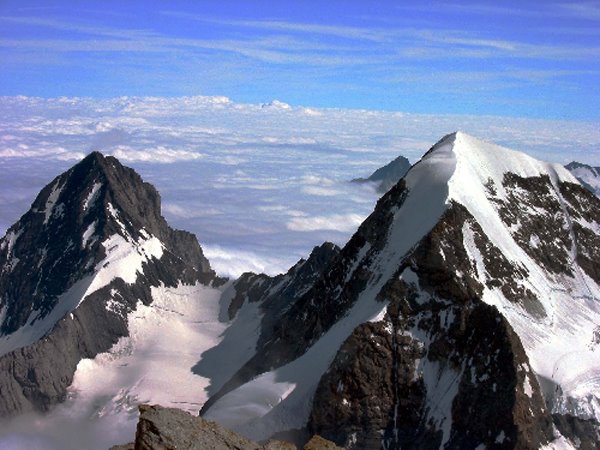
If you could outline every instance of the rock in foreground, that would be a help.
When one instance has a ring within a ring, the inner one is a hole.
[[[165,450],[169,449],[188,450],[224,449],[247,450],[295,450],[296,448],[293,444],[281,441],[269,441],[263,445],[256,443],[222,427],[214,422],[210,422],[181,410],[173,408],[167,408],[156,405],[139,405],[140,416],[137,428],[135,443],[115,446],[109,450],[123,450],[127,449],[144,450]],[[337,445],[318,436],[314,436],[305,446],[304,450],[342,450]]]

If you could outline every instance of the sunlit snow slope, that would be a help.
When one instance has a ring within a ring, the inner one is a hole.
[[[529,272],[523,281],[523,286],[531,290],[540,303],[540,310],[529,311],[505,297],[499,288],[485,288],[483,300],[494,305],[505,315],[520,337],[530,359],[532,367],[541,380],[547,398],[555,411],[572,413],[579,416],[600,418],[600,350],[598,336],[600,332],[600,291],[597,278],[593,279],[594,272],[583,270],[578,260],[578,252],[593,251],[584,236],[600,235],[598,204],[582,205],[584,211],[589,206],[596,215],[587,217],[575,211],[579,206],[568,188],[561,187],[562,182],[577,183],[573,175],[559,165],[542,163],[530,157],[479,141],[469,136],[458,133],[454,146],[460,162],[451,182],[451,197],[466,206],[483,228],[488,237],[515,266],[525,267]],[[537,199],[519,186],[514,191],[503,182],[507,171],[521,177],[549,177],[549,183],[539,190]],[[566,270],[562,270],[538,259],[544,245],[564,262]],[[485,282],[486,274],[477,250],[468,242],[468,231],[465,235],[465,246],[480,268],[480,279]],[[530,227],[534,220],[537,228]],[[512,210],[513,218],[506,209]]]

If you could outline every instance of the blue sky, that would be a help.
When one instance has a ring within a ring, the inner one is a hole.
[[[236,101],[255,103],[278,99],[294,105],[369,109],[441,114],[495,115],[593,121],[600,119],[600,2],[506,2],[306,1],[89,2],[15,1],[0,0],[0,95],[113,97],[137,96],[225,95]]]

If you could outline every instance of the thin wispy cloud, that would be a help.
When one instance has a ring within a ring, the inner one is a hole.
[[[0,22],[11,23],[22,25],[26,25],[52,29],[54,30],[75,32],[86,35],[90,35],[129,39],[134,38],[149,38],[157,35],[149,30],[133,29],[121,30],[117,28],[109,27],[103,27],[87,24],[36,16],[0,16]]]
[[[585,20],[596,21],[600,21],[600,2],[594,1],[590,1],[586,2],[567,2],[559,4],[559,6],[562,12]]]
[[[593,20],[600,19],[600,3],[596,1],[588,1],[556,2],[549,1],[543,3],[543,7],[539,2],[525,2],[496,4],[484,2],[465,2],[461,3],[449,2],[439,2],[415,4],[405,4],[397,6],[399,10],[407,10],[420,11],[432,13],[438,13],[443,11],[462,14],[470,16],[502,16],[528,18],[541,18],[572,17]]]
[[[211,19],[175,12],[164,12],[163,14],[233,27],[247,27],[283,33],[275,36],[256,36],[243,39],[196,39],[165,35],[156,31],[139,29],[116,29],[74,23],[39,17],[21,17],[1,16],[0,21],[44,27],[90,35],[118,38],[101,40],[76,38],[66,39],[2,39],[0,45],[12,48],[34,48],[62,51],[97,51],[164,52],[176,49],[196,48],[229,51],[271,62],[291,62],[302,63],[314,61],[332,60],[331,55],[324,55],[320,58],[315,58],[315,54],[297,54],[289,50],[328,51],[348,52],[348,57],[362,52],[373,53],[373,47],[353,47],[306,40],[298,37],[316,34],[377,42],[382,55],[386,56],[386,51],[394,48],[404,56],[444,56],[435,50],[455,49],[452,57],[486,58],[495,55],[491,52],[461,51],[461,47],[478,48],[497,51],[496,55],[507,57],[552,58],[578,58],[586,55],[596,55],[600,47],[581,49],[572,46],[540,45],[508,40],[485,38],[462,30],[446,29],[416,29],[412,28],[379,30],[356,27],[330,26],[316,24],[279,21],[244,21]],[[382,58],[372,54],[370,58],[361,58],[362,63],[377,62]],[[345,57],[333,58],[336,64],[342,63]],[[347,62],[355,64],[358,60],[345,58]],[[387,58],[393,57],[393,52],[388,52]]]
[[[237,20],[213,18],[193,14],[189,14],[173,11],[163,11],[162,14],[201,22],[236,27],[258,28],[258,29],[281,32],[300,32],[300,33],[339,37],[354,40],[362,40],[378,42],[387,42],[391,41],[390,33],[382,30],[376,30],[359,27],[324,25],[276,20]]]
[[[600,48],[593,32],[593,19],[597,14],[597,2],[549,3],[542,9],[530,3],[493,5],[483,2],[452,4],[434,2],[426,4],[383,4],[377,16],[360,4],[353,4],[327,16],[315,16],[308,4],[296,5],[303,13],[289,12],[282,8],[251,11],[232,11],[224,4],[205,12],[203,4],[172,10],[146,10],[143,18],[126,4],[108,14],[83,9],[54,9],[43,13],[8,8],[0,18],[0,56],[6,65],[0,77],[0,94],[71,95],[194,95],[198,93],[223,94],[238,100],[257,102],[270,98],[286,98],[293,104],[405,111],[470,112],[475,108],[488,114],[543,116],[598,117],[598,102],[582,93],[593,86],[599,66]],[[476,98],[467,79],[461,84],[461,74],[475,69],[492,74],[478,78],[477,92],[493,91],[498,98]],[[448,91],[447,83],[425,82],[448,77],[465,98],[438,99]],[[420,85],[409,90],[406,83],[392,81],[416,69]],[[552,77],[519,75],[538,72],[566,74]],[[571,93],[561,102],[554,93],[559,89]],[[505,108],[513,99],[515,108]],[[49,85],[47,79],[60,81]]]
[[[444,11],[469,15],[482,16],[499,16],[539,17],[557,14],[548,8],[540,9],[539,6],[532,8],[528,7],[528,5],[523,3],[519,5],[506,5],[486,3],[470,2],[461,3],[443,2],[436,2],[434,3],[410,4],[398,6],[399,9],[404,10],[408,9],[429,12],[437,12]]]
[[[169,15],[214,24],[224,25],[232,27],[247,27],[259,29],[266,31],[275,31],[297,35],[319,35],[340,37],[351,40],[366,41],[372,41],[379,44],[379,48],[396,47],[404,56],[415,57],[430,55],[437,57],[447,57],[449,53],[437,52],[430,44],[436,44],[445,52],[450,48],[455,49],[449,56],[454,57],[461,56],[473,58],[487,58],[495,55],[507,57],[554,58],[576,58],[583,57],[585,53],[572,46],[540,45],[510,40],[485,38],[478,33],[470,33],[464,30],[448,28],[420,28],[402,27],[385,29],[318,25],[318,24],[266,20],[262,21],[224,20],[174,12],[163,12]],[[499,52],[477,52],[461,51],[459,47],[466,47],[487,49]],[[486,10],[485,6],[480,5],[483,14]],[[496,9],[492,6],[488,12],[492,12]],[[591,49],[594,54],[599,48]],[[322,48],[328,48],[324,44]],[[584,50],[590,52],[589,48]]]

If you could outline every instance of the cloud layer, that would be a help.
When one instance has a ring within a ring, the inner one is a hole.
[[[365,177],[400,154],[416,162],[425,151],[445,134],[459,129],[479,137],[525,152],[542,159],[563,163],[574,160],[600,165],[600,128],[599,124],[471,116],[442,116],[341,109],[308,109],[274,101],[258,104],[240,104],[223,97],[123,97],[100,100],[77,98],[0,97],[0,224],[0,235],[25,212],[41,188],[93,149],[115,156],[138,171],[161,192],[164,215],[173,226],[194,232],[205,247],[216,269],[222,273],[236,275],[247,270],[277,272],[285,270],[317,245],[328,239],[342,245],[374,207],[377,195],[371,188],[348,183],[352,178]]]
[[[311,248],[327,240],[343,245],[373,208],[378,196],[372,187],[347,182],[355,177],[364,177],[401,154],[414,162],[443,135],[458,129],[547,160],[564,163],[573,159],[600,166],[600,128],[599,124],[467,116],[438,116],[354,110],[300,108],[277,102],[259,105],[235,103],[224,97],[140,98],[125,97],[105,99],[0,97],[0,213],[0,235],[25,212],[41,188],[93,149],[116,156],[156,186],[162,195],[163,214],[172,226],[196,233],[209,260],[219,273],[237,278],[244,271],[279,273],[310,253]],[[116,423],[111,415],[98,419],[91,410],[73,411],[67,403],[46,416],[30,414],[0,424],[0,448],[60,449],[80,448],[101,449],[130,439],[136,417]]]

